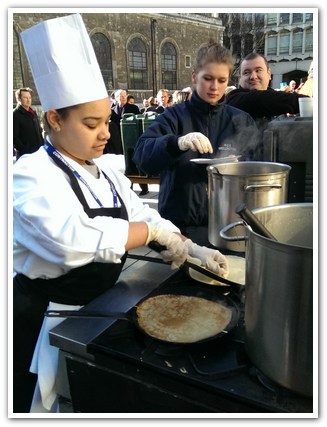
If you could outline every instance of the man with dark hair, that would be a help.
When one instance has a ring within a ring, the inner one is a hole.
[[[32,100],[31,94],[33,90],[28,87],[24,87],[17,90],[15,94],[16,95],[17,105],[13,112],[13,144],[16,151],[16,157],[17,159],[24,154],[32,153],[38,150],[43,144],[42,130],[35,110],[31,108]]]
[[[271,71],[267,60],[261,55],[257,53],[251,53],[242,60],[240,68],[239,84],[239,88],[235,89],[227,94],[225,102],[248,113],[258,122],[260,118],[270,122],[274,117],[284,114],[295,114],[299,113],[298,94],[274,90],[270,87],[271,75]]]
[[[135,97],[133,95],[129,94],[128,96],[127,94],[127,103],[133,105],[135,104]]]

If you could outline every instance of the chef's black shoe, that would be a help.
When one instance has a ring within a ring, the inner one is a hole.
[[[139,194],[139,196],[143,196],[149,193],[149,190],[147,189],[142,189],[142,190]]]

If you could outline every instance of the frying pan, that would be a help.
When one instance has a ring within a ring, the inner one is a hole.
[[[176,284],[173,290],[169,291],[169,287],[163,292],[159,290],[146,297],[143,299],[127,313],[117,312],[95,311],[88,310],[84,308],[78,311],[62,310],[49,310],[44,313],[46,317],[80,318],[95,318],[120,319],[128,321],[132,323],[144,334],[159,342],[174,344],[191,344],[198,343],[223,337],[227,335],[236,325],[239,320],[240,312],[238,304],[231,298],[219,294],[219,292],[214,292],[214,289],[200,288],[196,286],[180,286],[176,291]],[[215,335],[190,342],[172,341],[157,338],[150,334],[140,324],[136,309],[141,306],[143,302],[151,300],[152,297],[160,295],[189,296],[195,297],[214,302],[231,310],[231,319],[224,329]]]

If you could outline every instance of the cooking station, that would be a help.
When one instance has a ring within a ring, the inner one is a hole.
[[[58,380],[57,388],[62,407],[70,407],[71,412],[90,413],[283,413],[313,413],[313,400],[290,391],[270,380],[251,363],[246,353],[244,343],[244,289],[208,285],[191,279],[183,270],[172,271],[169,265],[143,260],[146,256],[157,257],[155,253],[144,247],[132,253],[133,258],[128,258],[118,284],[84,308],[91,310],[120,311],[127,312],[144,297],[158,293],[182,292],[184,287],[191,288],[196,292],[210,292],[234,301],[241,313],[236,327],[223,337],[201,343],[187,345],[165,344],[148,337],[132,323],[125,320],[97,319],[67,319],[50,332],[50,343],[60,349]]]

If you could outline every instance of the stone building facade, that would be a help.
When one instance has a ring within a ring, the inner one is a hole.
[[[125,89],[135,96],[137,103],[141,103],[143,98],[156,95],[159,89],[165,87],[172,92],[191,85],[191,77],[192,65],[197,48],[203,43],[211,39],[223,44],[223,33],[224,29],[219,18],[214,16],[206,16],[206,14],[154,13],[102,13],[81,13],[96,53],[98,60],[109,94],[114,90],[120,88]],[[35,88],[29,67],[20,38],[21,32],[41,21],[65,15],[64,13],[13,13],[13,93],[18,87],[25,86]],[[33,104],[37,105],[39,101],[36,90],[34,90],[33,99]]]
[[[282,81],[287,83],[291,80],[295,80],[298,85],[307,78],[309,67],[314,59],[314,30],[317,30],[317,15],[310,10],[306,13],[297,13],[296,9],[291,13],[269,13],[265,14],[265,23],[264,27],[265,41],[265,55],[270,65],[273,75],[273,87],[277,89]]]
[[[297,13],[296,9],[291,11],[295,13],[284,13],[286,9],[281,9],[281,13],[220,13],[216,15],[222,20],[224,28],[224,44],[233,54],[236,60],[234,72],[232,78],[232,83],[237,84],[239,73],[239,66],[242,59],[250,52],[258,52],[266,57],[272,72],[272,79],[271,86],[278,90],[281,82],[288,82],[294,79],[298,86],[304,78],[306,79],[311,62],[314,58],[314,30],[317,30],[316,14],[312,13],[313,9],[308,9],[307,13]]]
[[[254,51],[265,55],[270,65],[273,77],[272,86],[279,89],[279,82],[295,79],[298,85],[307,75],[307,71],[313,58],[313,45],[314,13],[152,13],[106,13],[102,11],[97,13],[82,13],[83,19],[92,41],[109,94],[115,89],[122,88],[135,96],[137,103],[141,104],[143,98],[156,95],[160,88],[166,88],[171,92],[191,85],[191,71],[196,51],[200,44],[211,39],[221,43],[231,51],[236,60],[234,72],[229,83],[237,85],[239,74],[239,65],[242,58],[247,54]],[[33,103],[38,105],[38,97],[20,38],[20,32],[44,20],[65,15],[64,13],[17,13],[13,13],[13,104],[15,105],[14,92],[18,87],[29,86],[34,89]]]

